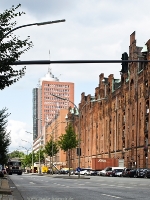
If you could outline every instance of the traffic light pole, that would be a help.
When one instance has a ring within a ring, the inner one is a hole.
[[[143,63],[147,63],[150,62],[150,60],[60,60],[56,61],[46,60],[31,60],[29,61],[17,61],[12,63],[11,65],[35,65],[33,64],[37,65],[40,64],[38,65],[49,64],[80,64],[95,63],[141,63],[139,62]]]

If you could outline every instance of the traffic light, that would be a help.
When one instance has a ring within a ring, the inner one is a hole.
[[[77,156],[79,156],[80,155],[81,157],[81,148],[77,148]]]
[[[148,152],[145,152],[145,157],[147,157],[148,156]]]
[[[123,62],[122,63],[122,68],[121,72],[123,73],[127,73],[128,71],[128,62]],[[122,58],[120,58],[124,61],[126,61],[124,60],[128,61],[128,55],[125,51],[122,55]]]

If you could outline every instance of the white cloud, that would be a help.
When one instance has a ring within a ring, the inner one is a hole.
[[[11,144],[9,147],[9,152],[16,151],[14,150],[24,151],[22,152],[27,153],[27,150],[32,150],[32,134],[28,133],[26,133],[28,127],[26,123],[18,121],[13,120],[9,120],[7,128],[7,131],[10,132]],[[26,141],[28,142],[25,142]]]

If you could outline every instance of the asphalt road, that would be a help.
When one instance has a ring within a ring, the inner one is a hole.
[[[111,177],[104,177],[98,176],[90,177],[90,179],[71,179],[55,178],[46,176],[30,175],[24,174],[21,176],[15,175],[9,176],[13,184],[14,184],[12,189],[14,195],[17,195],[16,199],[19,200],[19,193],[22,199],[29,200],[113,200],[117,199],[122,200],[150,200],[150,179],[138,178]]]

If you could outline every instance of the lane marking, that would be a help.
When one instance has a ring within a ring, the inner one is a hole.
[[[36,183],[30,182],[28,183],[33,184],[34,184]]]
[[[121,199],[123,199],[121,197],[109,195],[107,194],[101,194],[101,195],[114,198]]]

